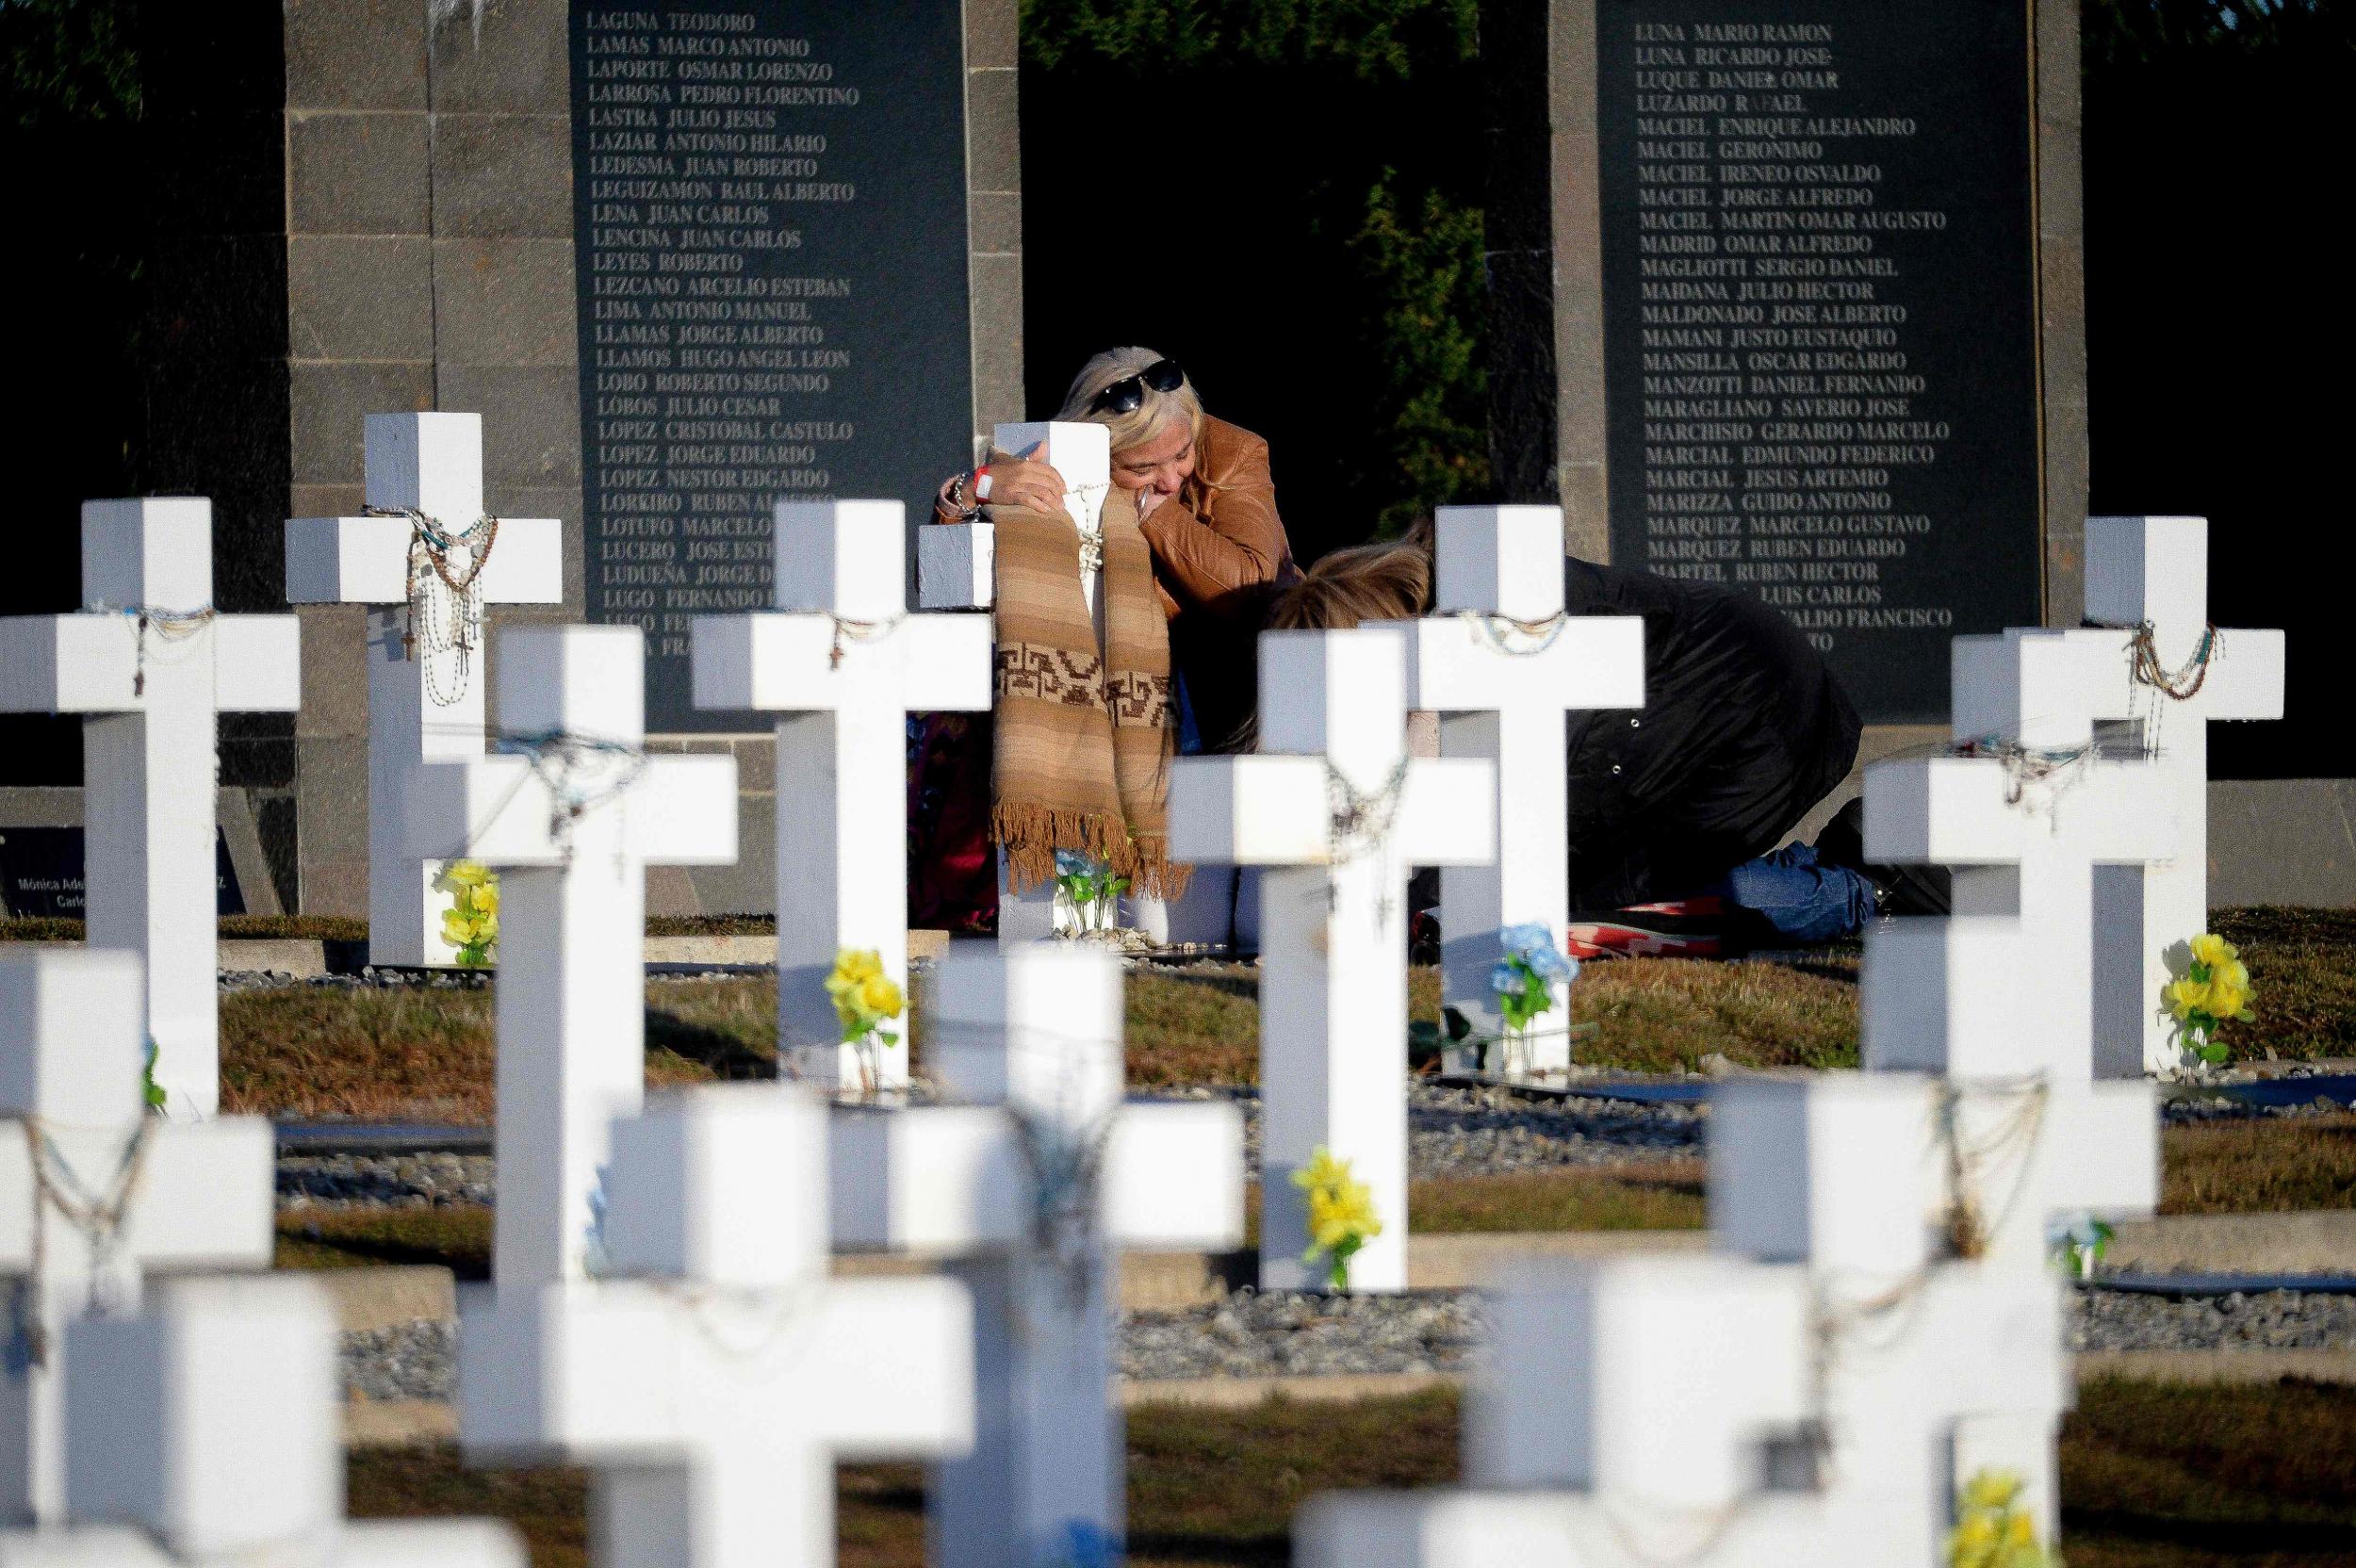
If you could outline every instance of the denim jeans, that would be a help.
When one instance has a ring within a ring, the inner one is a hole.
[[[1794,843],[1737,866],[1709,890],[1759,915],[1782,937],[1804,944],[1856,936],[1875,914],[1874,886],[1862,874],[1846,867],[1823,863],[1812,846]]]

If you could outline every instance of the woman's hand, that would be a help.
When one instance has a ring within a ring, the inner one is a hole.
[[[1062,476],[1049,465],[1016,458],[991,461],[990,467],[990,491],[986,500],[990,506],[1006,506],[1052,514],[1063,511],[1066,490]]]

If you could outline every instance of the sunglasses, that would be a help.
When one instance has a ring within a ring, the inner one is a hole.
[[[1142,405],[1146,388],[1165,394],[1176,391],[1185,382],[1185,373],[1175,360],[1163,358],[1148,366],[1141,371],[1108,384],[1095,396],[1090,404],[1091,413],[1109,412],[1118,415],[1132,413]]]

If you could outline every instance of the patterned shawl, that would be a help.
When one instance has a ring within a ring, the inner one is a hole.
[[[1012,887],[1023,890],[1052,877],[1057,848],[1083,851],[1129,878],[1138,892],[1176,896],[1188,871],[1167,858],[1166,798],[1174,731],[1167,622],[1154,590],[1150,553],[1127,492],[1112,487],[1103,509],[1104,569],[1099,590],[1105,606],[1105,654],[1101,658],[1080,579],[1078,531],[1069,515],[1002,507],[987,509],[995,529],[994,769],[990,838],[1005,848]]]

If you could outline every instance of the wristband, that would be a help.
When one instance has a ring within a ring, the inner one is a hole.
[[[986,465],[974,469],[973,495],[976,501],[987,501],[990,497],[992,485],[992,478],[990,466]]]

